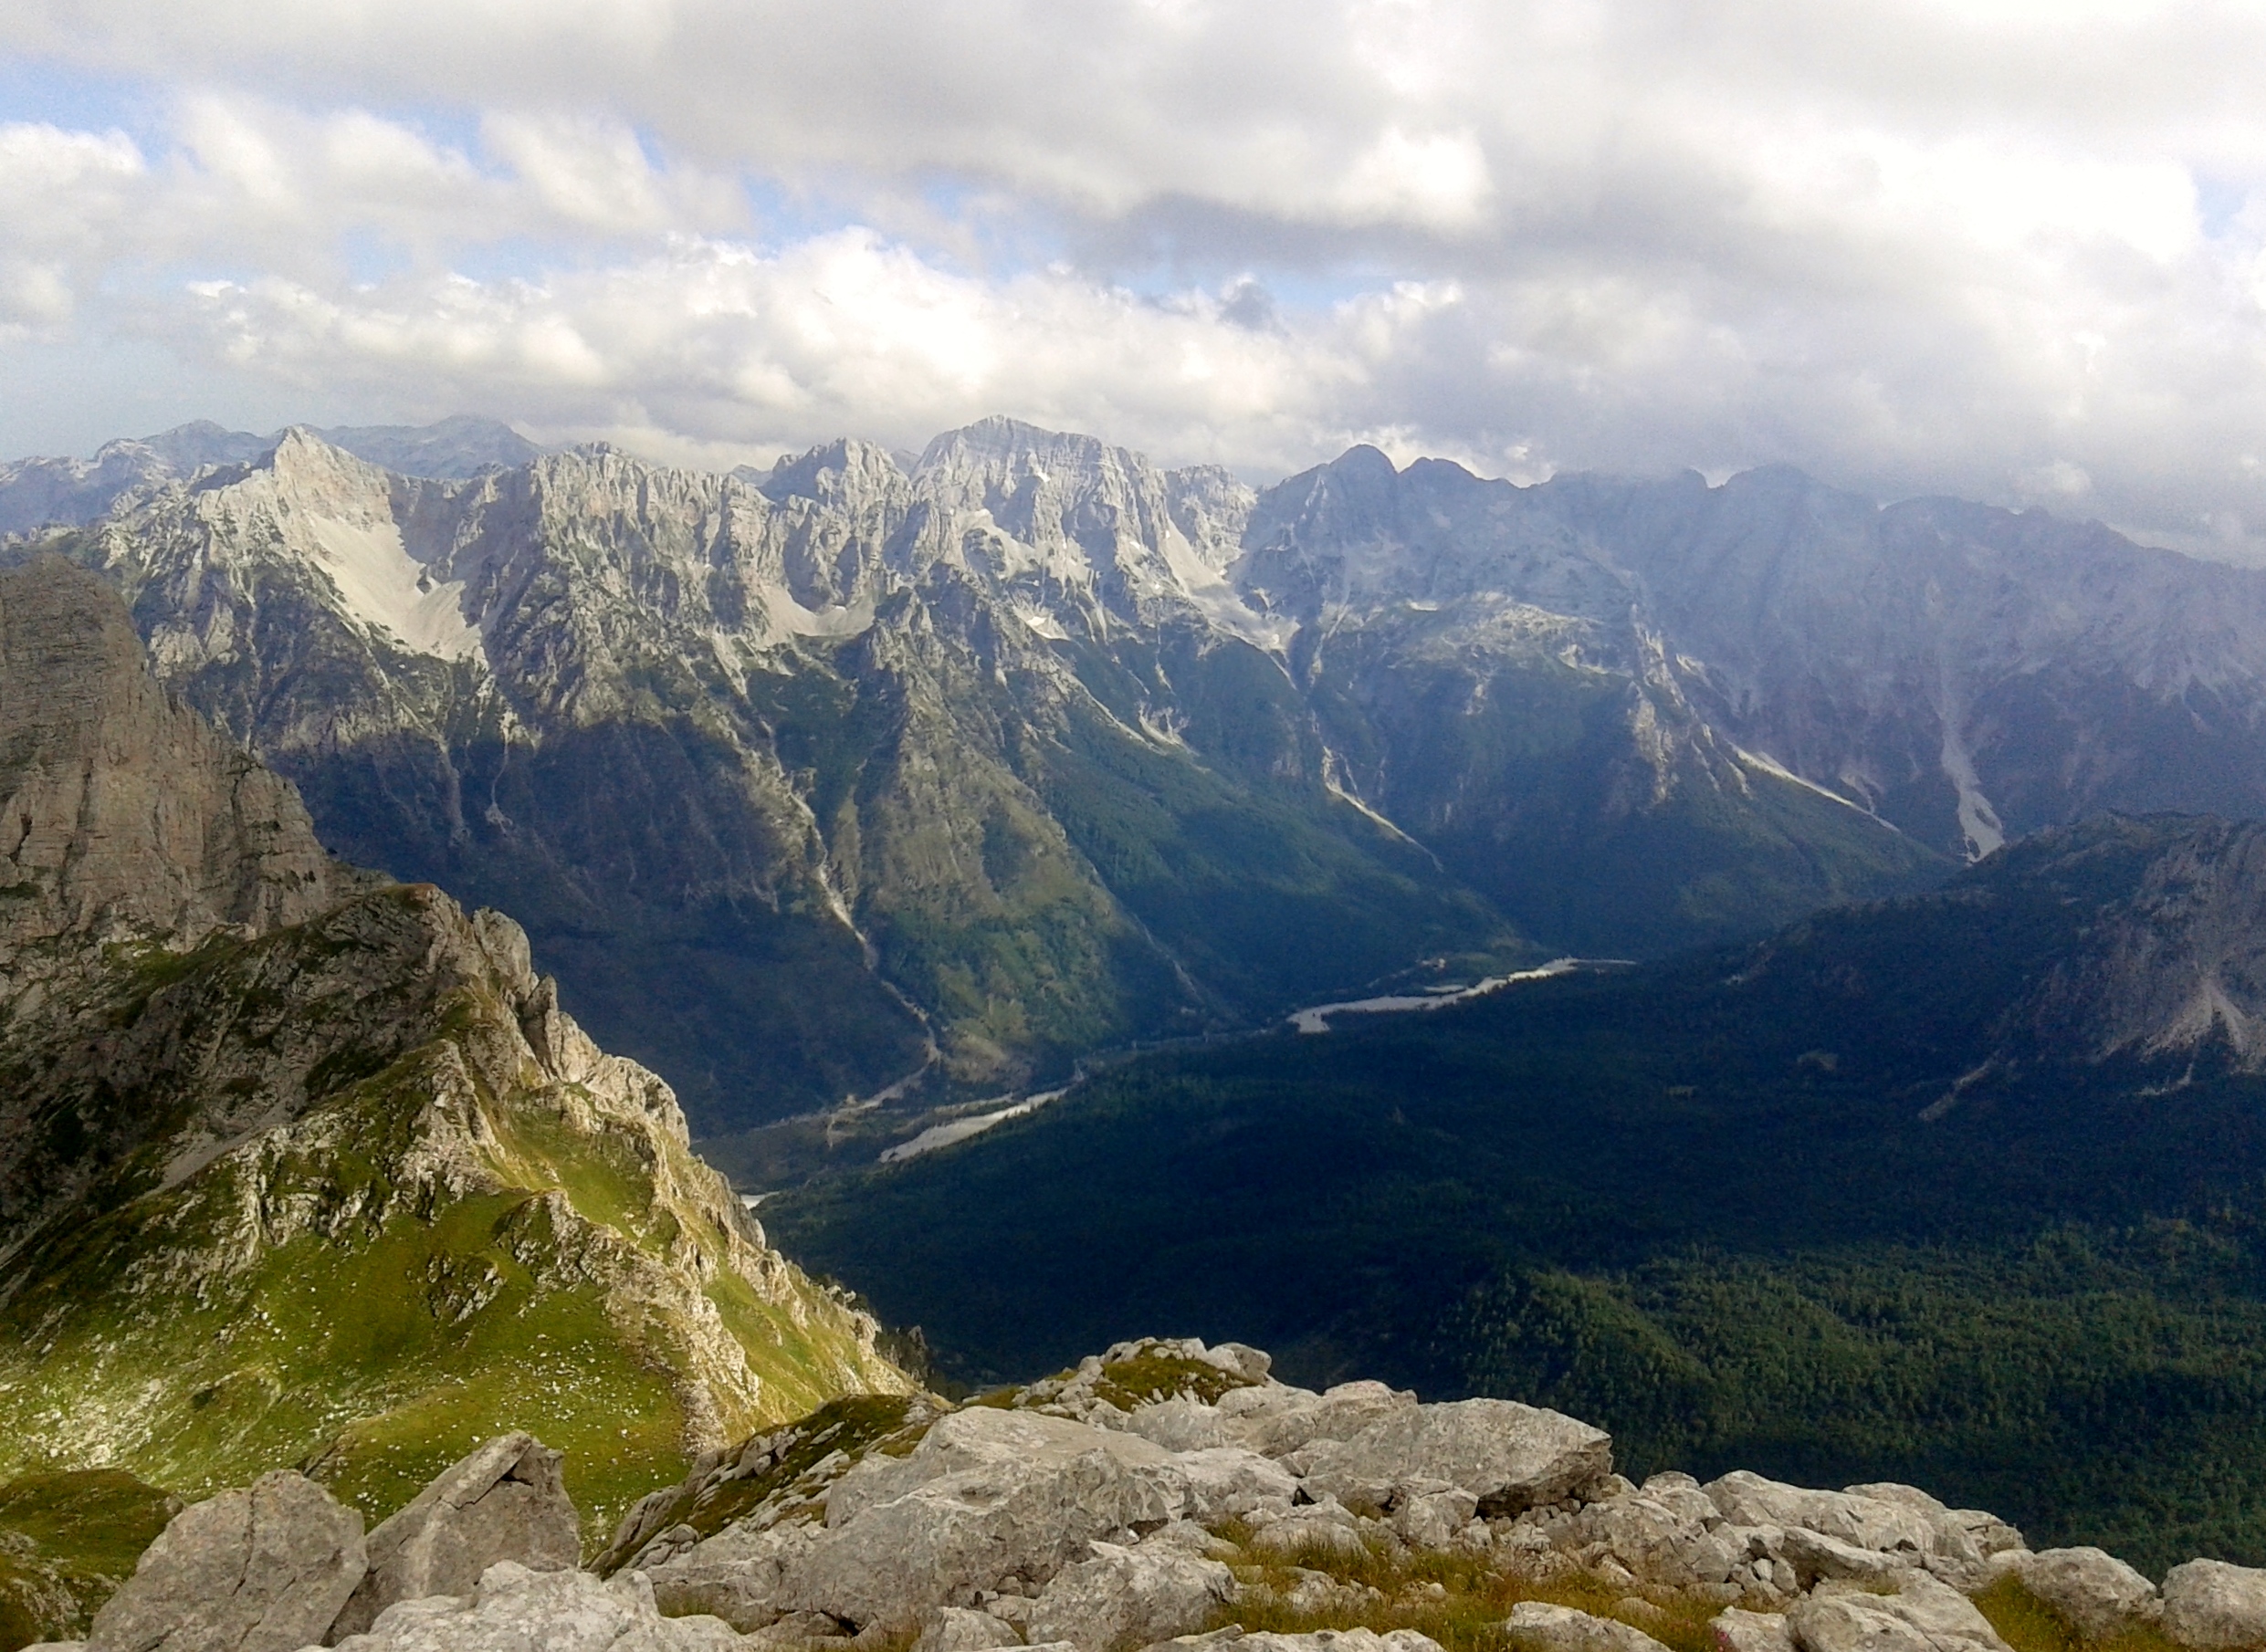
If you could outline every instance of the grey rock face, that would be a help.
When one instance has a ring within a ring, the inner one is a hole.
[[[2163,1629],[2182,1647],[2212,1649],[2266,1646],[2266,1571],[2199,1558],[2171,1569],[2162,1584]]]
[[[381,1615],[369,1631],[339,1643],[352,1652],[741,1652],[742,1641],[728,1626],[710,1616],[662,1617],[656,1607],[651,1591],[636,1573],[606,1583],[579,1571],[536,1572],[503,1562],[485,1574],[468,1596],[441,1595],[396,1603]]]
[[[17,943],[71,931],[170,933],[190,942],[224,923],[257,932],[302,920],[333,904],[354,881],[330,860],[290,785],[226,742],[150,679],[130,617],[109,587],[56,558],[0,572],[0,942]]]
[[[1115,1648],[1141,1647],[1197,1629],[1214,1609],[1232,1599],[1236,1582],[1226,1565],[1191,1553],[1176,1545],[1143,1544],[1134,1548],[1096,1542],[1089,1558],[1064,1568],[1041,1592],[1032,1608],[1028,1627],[1031,1641],[1071,1641],[1086,1652],[1112,1652]]]
[[[333,1641],[364,1632],[384,1608],[398,1601],[469,1594],[490,1566],[508,1560],[538,1571],[572,1569],[580,1560],[580,1518],[563,1486],[560,1455],[524,1433],[511,1433],[489,1441],[441,1474],[414,1500],[367,1534],[369,1571],[330,1630]]]
[[[1633,1627],[1612,1619],[1598,1617],[1573,1608],[1530,1601],[1516,1604],[1504,1624],[1505,1632],[1515,1644],[1542,1652],[1663,1652],[1661,1642]]]
[[[362,1517],[336,1502],[323,1488],[293,1472],[278,1471],[261,1477],[249,1490],[229,1490],[182,1511],[143,1554],[134,1574],[97,1615],[88,1644],[92,1652],[291,1652],[318,1643],[365,1573]]]
[[[2087,1638],[2099,1639],[2162,1619],[2165,1606],[2154,1584],[2128,1564],[2093,1546],[2044,1551],[2020,1556],[2014,1571],[2024,1585]]]
[[[1326,1440],[1308,1446],[1290,1460],[1314,1490],[1378,1507],[1389,1506],[1419,1480],[1446,1483],[1474,1494],[1484,1512],[1513,1514],[1536,1504],[1552,1501],[1601,1480],[1611,1472],[1610,1441],[1604,1432],[1552,1411],[1505,1400],[1477,1399],[1408,1409],[1378,1421],[1346,1440]]]

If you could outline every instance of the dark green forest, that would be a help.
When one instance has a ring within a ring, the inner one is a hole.
[[[2266,1087],[2209,1047],[2171,1061],[2093,1060],[2026,1007],[2055,965],[2082,955],[2177,826],[2120,822],[2013,852],[1939,894],[1825,914],[1764,943],[1640,970],[1594,972],[1521,986],[1463,1008],[1142,1060],[1100,1075],[1042,1112],[928,1158],[827,1180],[765,1205],[765,1221],[794,1255],[862,1290],[891,1321],[919,1325],[947,1375],[970,1383],[1028,1376],[1121,1337],[1151,1333],[1240,1339],[1274,1350],[1285,1377],[1308,1384],[1380,1375],[1436,1398],[1483,1392],[1546,1402],[1611,1429],[1626,1470],[1749,1469],[1819,1485],[1896,1478],[2018,1521],[2037,1542],[2097,1542],[2155,1567],[2198,1553],[2266,1563]]]

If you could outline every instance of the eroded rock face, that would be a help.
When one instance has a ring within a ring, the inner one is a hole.
[[[379,1615],[371,1630],[339,1643],[354,1652],[742,1652],[740,1637],[715,1617],[662,1617],[641,1574],[633,1574],[607,1582],[578,1571],[539,1572],[504,1562],[487,1571],[468,1596],[438,1595],[396,1603]]]
[[[2174,1568],[2166,1576],[2162,1589],[2162,1622],[2165,1632],[2182,1646],[2211,1652],[2222,1648],[2266,1646],[2266,1572],[2199,1558]]]
[[[1552,1411],[1504,1400],[1474,1399],[1445,1405],[1412,1406],[1396,1411],[1346,1439],[1319,1441],[1302,1449],[1289,1462],[1313,1490],[1379,1508],[1390,1507],[1422,1489],[1422,1480],[1459,1488],[1474,1495],[1483,1512],[1509,1515],[1593,1486],[1611,1472],[1610,1439],[1604,1432]]]
[[[493,1439],[454,1465],[407,1505],[367,1534],[369,1571],[339,1615],[330,1638],[339,1639],[365,1632],[382,1611],[397,1601],[469,1594],[490,1566],[509,1560],[540,1572],[573,1569],[580,1561],[580,1518],[561,1478],[561,1456],[524,1432],[515,1432]]]
[[[319,1642],[364,1574],[365,1553],[362,1516],[335,1501],[322,1487],[289,1470],[263,1475],[247,1490],[230,1490],[183,1511],[142,1555],[133,1576],[96,1615],[88,1645],[91,1652],[292,1652]]]

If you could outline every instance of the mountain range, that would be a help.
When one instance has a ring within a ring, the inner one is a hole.
[[[213,434],[141,444],[212,464],[65,508],[27,472],[0,487],[0,513],[63,518],[16,542],[98,570],[125,594],[162,681],[298,785],[334,852],[515,913],[601,1040],[667,1074],[706,1138],[882,1093],[977,1097],[1054,1081],[1096,1051],[1217,1034],[1378,983],[1444,984],[1562,953],[1644,957],[1762,932],[1827,904],[1927,887],[2007,838],[2105,809],[2266,810],[2258,732],[2266,695],[2266,576],[2138,546],[2102,528],[1934,499],[1883,507],[1785,471],[1646,481],[1570,475],[1528,488],[1363,449],[1261,491],[1216,468],[1165,469],[1107,443],[995,419],[940,436],[912,463],[855,439],[724,476],[666,468],[601,447],[509,459],[502,435],[288,432],[245,455]],[[498,458],[469,477],[412,474],[354,456],[351,444],[403,465],[413,450]]]

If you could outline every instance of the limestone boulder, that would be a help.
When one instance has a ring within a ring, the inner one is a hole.
[[[1216,1408],[1231,1427],[1233,1439],[1266,1457],[1283,1459],[1317,1440],[1347,1440],[1380,1420],[1418,1409],[1415,1395],[1365,1379],[1339,1385],[1320,1395],[1273,1385],[1233,1391],[1222,1396]]]
[[[2088,1639],[2100,1639],[2161,1621],[2165,1608],[2155,1584],[2128,1564],[2096,1547],[2074,1547],[2019,1555],[2013,1571],[2024,1586]]]
[[[859,1627],[908,1628],[938,1606],[977,1605],[977,1596],[1012,1580],[1017,1593],[1040,1590],[1096,1542],[1128,1542],[1182,1516],[1188,1501],[1188,1479],[1169,1452],[1137,1437],[1033,1413],[972,1407],[940,1419],[908,1457],[845,1476],[827,1494],[825,1531],[784,1571],[773,1603],[780,1611],[821,1611]]]
[[[489,1567],[508,1560],[533,1571],[572,1569],[581,1562],[580,1517],[563,1485],[561,1455],[522,1431],[491,1439],[443,1472],[411,1502],[368,1533],[368,1573],[339,1615],[331,1638],[340,1639],[366,1630],[382,1610],[398,1601],[438,1595],[468,1595]]]
[[[1028,1634],[1032,1641],[1066,1641],[1087,1652],[1118,1652],[1194,1631],[1233,1595],[1236,1582],[1227,1566],[1175,1544],[1145,1543],[1136,1548],[1096,1542],[1089,1558],[1063,1568],[1038,1595],[1030,1615]]]
[[[338,1503],[321,1486],[291,1471],[265,1474],[247,1490],[232,1490],[184,1509],[141,1556],[135,1573],[95,1616],[87,1644],[90,1652],[291,1652],[319,1642],[365,1574],[366,1553],[362,1515]]]
[[[1233,1443],[1229,1422],[1215,1407],[1180,1395],[1133,1410],[1124,1424],[1125,1430],[1177,1453],[1226,1447]]]
[[[1317,1439],[1289,1457],[1287,1465],[1303,1478],[1310,1494],[1327,1493],[1346,1503],[1389,1509],[1422,1488],[1421,1482],[1445,1483],[1474,1494],[1482,1515],[1511,1515],[1594,1486],[1611,1472],[1610,1439],[1604,1432],[1559,1413],[1511,1401],[1484,1398],[1395,1409],[1346,1439]]]
[[[1805,1528],[1790,1526],[1781,1532],[1777,1553],[1792,1565],[1802,1588],[1824,1580],[1894,1588],[1904,1574],[1922,1563],[1924,1556],[1920,1552],[1901,1548],[1877,1551]]]
[[[1187,1479],[1187,1511],[1191,1519],[1208,1523],[1246,1516],[1264,1504],[1277,1504],[1286,1509],[1298,1492],[1298,1480],[1281,1463],[1243,1447],[1231,1446],[1180,1452],[1174,1460]]]
[[[745,1635],[768,1627],[782,1615],[775,1602],[786,1570],[814,1546],[824,1529],[807,1521],[791,1521],[759,1530],[731,1526],[646,1572],[660,1610],[666,1615],[713,1615]]]
[[[2183,1647],[2202,1649],[2266,1647],[2266,1572],[2201,1558],[2171,1569],[2162,1585],[2162,1626],[2166,1635]]]
[[[1516,1605],[1502,1627],[1514,1645],[1538,1652],[1666,1652],[1661,1642],[1641,1630],[1613,1619],[1598,1616],[1569,1607],[1528,1600]]]
[[[991,1652],[994,1648],[1023,1646],[1015,1629],[991,1613],[959,1607],[942,1607],[925,1617],[912,1652]]]
[[[1905,1573],[1896,1594],[1885,1594],[1829,1584],[1793,1605],[1786,1615],[1786,1626],[1799,1652],[2009,1652],[2009,1648],[1974,1604],[1956,1589],[1921,1570]]]
[[[1726,1582],[1747,1555],[1747,1545],[1689,1477],[1656,1477],[1643,1488],[1588,1504],[1573,1517],[1567,1542],[1575,1547],[1600,1544],[1640,1582],[1680,1588]]]
[[[1440,1551],[1452,1547],[1476,1516],[1478,1498],[1462,1488],[1443,1487],[1421,1490],[1406,1498],[1395,1511],[1391,1521],[1395,1533],[1412,1549]]]
[[[1903,1553],[1917,1560],[1943,1547],[1938,1521],[1925,1511],[1883,1498],[1794,1487],[1744,1470],[1726,1475],[1702,1489],[1727,1521],[1750,1528],[1773,1526],[1815,1532],[1853,1548],[1883,1553]]]
[[[1729,1607],[1715,1616],[1709,1625],[1718,1652],[1797,1652],[1784,1615],[1775,1613],[1761,1613]]]
[[[491,1567],[465,1596],[438,1595],[397,1602],[382,1611],[369,1630],[339,1643],[350,1652],[744,1652],[742,1638],[719,1619],[705,1616],[663,1617],[642,1573],[629,1572],[607,1582],[576,1570],[536,1571],[507,1561]]]

